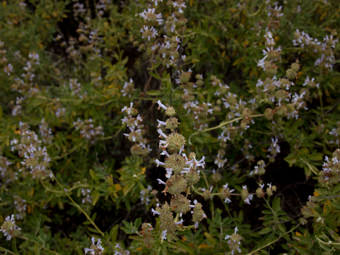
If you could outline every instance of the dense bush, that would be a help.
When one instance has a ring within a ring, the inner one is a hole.
[[[307,254],[339,254],[340,250],[340,90],[338,29],[340,24],[340,7],[337,0],[281,1],[261,0],[163,0],[118,1],[112,0],[61,1],[47,0],[3,0],[0,6],[0,120],[0,206],[0,254]]]

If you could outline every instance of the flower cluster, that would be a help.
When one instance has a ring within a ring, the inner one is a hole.
[[[121,90],[122,95],[128,97],[132,97],[133,93],[135,90],[134,82],[133,79],[128,80],[130,81],[124,83],[123,88]]]
[[[147,140],[144,136],[144,125],[142,124],[143,120],[137,109],[133,107],[133,102],[131,102],[129,107],[125,106],[121,110],[126,116],[121,120],[123,124],[125,124],[128,128],[130,132],[131,133],[124,133],[124,137],[125,135],[129,140],[130,141],[134,143],[130,150],[132,154],[137,155],[147,155],[151,150],[150,146],[147,144]]]
[[[256,163],[258,164],[254,167],[254,171],[253,169],[249,174],[251,176],[257,175],[261,175],[265,174],[265,162],[262,160],[260,160]],[[276,148],[275,152],[277,152],[277,150],[280,150],[279,146],[278,148]],[[278,146],[276,140],[276,147]],[[274,147],[273,145],[272,147]]]
[[[201,102],[195,98],[195,92],[197,92],[197,89],[203,86],[204,83],[202,74],[196,74],[195,77],[196,81],[192,82],[190,81],[192,73],[190,69],[185,72],[183,71],[179,72],[179,78],[175,82],[180,85],[183,90],[182,100],[185,102],[183,106],[187,112],[192,114],[194,121],[194,129],[202,130],[208,126],[207,119],[213,115],[214,109],[212,103],[208,102]]]
[[[294,34],[295,39],[293,41],[293,45],[297,47],[304,48],[310,48],[312,52],[313,52],[319,55],[314,64],[316,66],[320,66],[331,71],[335,62],[334,50],[338,40],[333,37],[333,35],[327,35],[324,37],[322,42],[317,39],[312,37],[307,33],[298,29]]]
[[[42,119],[41,122],[41,124],[39,126],[39,130],[41,139],[44,144],[51,144],[53,139],[52,130],[52,129],[48,127],[48,123],[44,120],[46,119]]]
[[[280,147],[278,143],[279,142],[277,137],[273,137],[271,140],[271,144],[268,149],[269,150],[267,151],[271,153],[267,155],[267,156],[272,163],[274,161],[276,156],[280,153]]]
[[[157,10],[160,9],[162,1],[153,1],[150,8],[146,9],[138,15],[143,18],[144,24],[140,30],[143,39],[147,39],[150,46],[147,50],[151,50],[152,56],[154,57],[153,62],[156,61],[161,63],[167,67],[177,67],[179,62],[185,60],[185,55],[182,56],[179,52],[181,45],[181,41],[180,37],[185,29],[186,20],[184,16],[184,10],[187,6],[183,0],[173,0],[169,1],[165,1],[166,8],[172,12],[164,15]]]
[[[152,190],[152,188],[149,184],[147,187],[147,188],[140,191],[140,199],[143,204],[148,205],[150,203],[150,199],[149,195]]]
[[[114,255],[130,255],[130,252],[127,250],[123,249],[120,245],[120,244],[117,243],[114,247]]]
[[[267,187],[265,189],[265,184],[259,184],[259,187],[257,188],[255,193],[258,198],[264,198],[266,194],[269,198],[270,197],[272,196],[275,191],[276,193],[277,188],[276,186],[271,184],[272,183],[267,183]]]
[[[18,170],[28,169],[32,175],[33,178],[39,178],[37,179],[48,177],[52,178],[53,174],[51,170],[49,170],[49,165],[51,160],[48,154],[45,146],[43,146],[37,135],[34,131],[30,130],[27,124],[20,122],[19,125],[20,129],[19,130],[20,136],[19,140],[15,138],[10,141],[12,151],[18,151],[18,156],[24,159],[20,162],[23,168]]]
[[[273,20],[276,20],[283,16],[282,10],[282,6],[279,5],[278,2],[274,2],[273,6],[271,5],[270,4],[270,0],[266,0],[267,8],[267,16],[271,18],[273,23]]]
[[[244,185],[242,186],[241,197],[246,204],[250,205],[252,203],[250,202],[253,198],[253,194],[249,193],[248,190],[247,185]]]
[[[329,131],[329,135],[333,136],[332,137],[332,141],[331,139],[330,143],[335,144],[338,146],[340,146],[340,122],[337,122],[337,127],[331,129],[331,131]]]
[[[340,149],[337,149],[337,150],[333,152],[332,158],[330,159],[326,156],[323,164],[321,173],[320,178],[322,183],[329,184],[329,185],[336,184],[340,181]]]
[[[231,200],[232,193],[236,190],[229,188],[229,184],[227,182],[221,189],[219,195],[222,200],[224,200],[225,203],[229,203],[233,202]]]
[[[226,112],[226,120],[231,122],[223,126],[220,133],[217,138],[219,142],[219,148],[217,152],[217,155],[214,161],[218,168],[223,168],[228,161],[225,154],[228,145],[228,141],[233,141],[238,135],[242,136],[247,129],[255,122],[252,116],[256,106],[254,100],[245,101],[236,94],[230,91],[230,87],[224,83],[215,76],[211,76],[210,78],[212,86],[214,87],[215,91],[214,95],[216,96],[216,106],[214,107],[214,111],[219,112],[223,111]],[[251,158],[249,151],[252,147],[248,142],[245,142],[242,150],[245,156],[249,159]]]
[[[0,229],[0,230],[4,235],[6,238],[6,240],[10,240],[17,235],[18,235],[21,228],[16,225],[15,220],[15,216],[12,214],[11,216],[7,216]]]
[[[242,236],[241,237],[238,233],[238,229],[239,228],[235,227],[234,231],[235,232],[230,235],[226,235],[225,238],[225,240],[227,240],[228,245],[232,255],[236,254],[240,254],[241,252],[241,247],[240,249],[241,244]]]
[[[14,198],[14,206],[17,213],[16,213],[15,217],[18,219],[23,219],[25,215],[27,208],[27,204],[26,200],[21,198],[22,197],[16,196]]]
[[[8,63],[8,60],[6,56],[7,52],[4,42],[0,41],[0,65],[3,69],[4,73],[6,73],[9,77],[13,71],[13,65],[10,63]]]
[[[281,47],[275,48],[274,49],[275,43],[275,41],[273,37],[272,32],[268,31],[265,35],[265,44],[266,48],[262,51],[264,56],[261,60],[259,60],[257,65],[263,69],[267,74],[272,75],[276,75],[278,66],[274,63],[280,61],[281,53]]]
[[[77,131],[79,131],[81,136],[92,143],[94,143],[96,138],[104,135],[103,128],[100,126],[95,127],[92,119],[90,118],[91,119],[83,120],[79,119],[73,123],[73,125]]]
[[[35,71],[36,67],[40,65],[40,58],[38,54],[34,52],[29,52],[27,59],[23,58],[20,53],[21,52],[16,52],[15,56],[18,61],[27,61],[24,67],[20,77],[16,77],[12,80],[11,89],[16,92],[20,93],[21,95],[16,97],[15,104],[12,109],[12,116],[19,116],[22,112],[22,105],[25,100],[30,97],[38,93],[39,91],[37,84],[35,82]],[[6,68],[13,70],[11,63],[10,68]]]
[[[72,0],[73,2],[73,10],[75,17],[81,16],[86,13],[86,10],[84,4],[79,2],[79,0]]]
[[[9,170],[9,166],[12,165],[12,161],[11,163],[6,157],[0,156],[0,174],[1,184],[6,184],[10,182],[12,180],[16,178],[15,173],[13,173],[10,171]]]
[[[309,76],[306,77],[304,82],[298,91],[295,83],[291,80],[295,80],[300,67],[299,63],[296,62],[290,65],[292,66],[286,71],[286,77],[278,79],[275,75],[271,78],[267,78],[263,81],[260,79],[258,80],[256,85],[257,91],[258,101],[264,101],[270,103],[275,104],[275,109],[267,108],[264,113],[267,119],[271,120],[275,114],[281,116],[285,116],[289,119],[299,119],[299,111],[308,109],[306,102],[310,98],[311,90],[319,87],[319,85],[314,78],[309,78]]]
[[[96,4],[96,8],[98,16],[102,17],[104,14],[108,6],[109,5],[111,4],[111,0],[99,0]]]
[[[84,248],[84,251],[85,255],[99,255],[103,254],[104,250],[101,243],[101,239],[97,239],[97,242],[96,240],[93,236],[91,239],[91,244],[90,248]]]
[[[87,188],[82,188],[81,190],[82,200],[82,204],[90,204],[92,203],[91,190]]]
[[[39,91],[36,85],[34,80],[36,75],[35,74],[35,69],[40,63],[40,58],[38,54],[34,52],[29,52],[27,60],[23,58],[18,52],[17,56],[18,60],[24,61],[26,60],[26,64],[23,68],[23,73],[22,73],[20,78],[18,77],[15,78],[13,83],[11,87],[13,91],[19,92],[20,93],[27,97],[37,93]]]
[[[199,222],[203,220],[206,216],[200,203],[195,200],[192,205],[190,199],[182,194],[188,192],[188,189],[198,182],[200,178],[200,169],[205,168],[205,161],[203,156],[200,160],[196,159],[195,153],[190,153],[188,157],[184,151],[184,148],[186,141],[184,137],[175,130],[178,128],[179,123],[176,117],[174,117],[176,113],[173,107],[165,105],[158,101],[159,108],[163,109],[168,117],[167,121],[162,121],[158,120],[158,133],[160,138],[159,147],[161,151],[160,155],[164,156],[165,160],[162,162],[156,158],[155,163],[159,166],[163,166],[166,170],[166,182],[158,178],[158,183],[165,185],[163,192],[171,194],[170,206],[167,202],[161,206],[158,204],[156,209],[152,209],[153,215],[159,215],[160,219],[160,229],[162,232],[161,239],[164,240],[168,238],[172,238],[179,226],[183,224],[182,216],[191,210],[192,217],[195,227],[198,227]],[[176,218],[174,218],[173,213],[176,213]],[[168,135],[168,129],[170,132]]]
[[[81,100],[86,94],[86,92],[83,93],[82,91],[82,87],[80,83],[79,83],[77,79],[70,79],[68,84],[70,91],[71,89],[72,94],[80,98]]]

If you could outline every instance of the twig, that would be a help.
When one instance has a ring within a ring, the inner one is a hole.
[[[104,236],[104,234],[95,223],[91,218],[81,207],[81,206],[76,203],[70,195],[66,192],[65,193],[65,194],[76,208],[82,213],[84,214],[84,215],[88,220],[91,224],[97,231],[99,233],[103,236]],[[59,183],[59,181],[55,178],[56,183],[63,189],[61,190],[64,190],[63,186]]]
[[[78,205],[68,193],[69,191],[68,189],[64,188],[62,184],[58,181],[56,177],[53,178],[61,189],[61,191],[51,189],[42,183],[45,189],[50,192],[56,193],[60,193],[66,195],[71,202],[87,219],[91,224],[97,231],[99,233],[103,236],[104,236],[104,234],[95,223],[87,213],[82,209],[80,205]],[[72,187],[71,190],[75,188],[76,187]],[[77,186],[80,187],[82,186]]]
[[[61,255],[58,252],[51,250],[41,245],[42,244],[37,241],[29,238],[25,236],[17,236],[17,238],[27,241],[29,241],[39,245],[39,249],[40,248],[50,253],[52,253],[56,255]]]
[[[276,239],[256,249],[248,253],[247,254],[247,255],[251,255],[256,253],[261,250],[275,243],[281,239],[283,237],[288,234],[292,232],[300,226],[300,224],[297,225],[288,231],[281,235]]]
[[[3,254],[9,253],[8,254],[18,255],[16,254],[18,253],[15,253],[5,248],[0,246],[0,251],[7,252]]]
[[[75,146],[66,153],[64,153],[64,154],[53,158],[53,160],[58,160],[63,158],[71,154],[76,151],[76,150],[84,145],[83,143],[79,143],[79,144]]]
[[[208,132],[213,130],[218,129],[229,124],[242,120],[245,117],[241,116],[234,119],[222,122],[218,125],[214,127],[208,128],[203,130],[199,130],[195,132],[189,136],[188,143],[191,144],[191,138],[196,135],[200,133]],[[265,115],[263,114],[258,114],[254,115],[251,115],[247,116],[247,118],[252,118],[261,117]]]

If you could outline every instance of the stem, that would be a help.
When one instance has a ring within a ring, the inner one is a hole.
[[[55,193],[61,193],[67,196],[68,198],[71,202],[80,212],[84,214],[84,215],[91,224],[97,231],[99,233],[103,236],[104,236],[104,234],[98,227],[88,214],[81,208],[81,206],[76,203],[68,193],[69,190],[66,190],[65,192],[65,188],[59,182],[55,176],[54,178],[55,180],[58,185],[61,189],[61,191],[49,189],[47,186],[43,185],[47,191],[49,191]],[[70,189],[74,189],[76,187],[74,187]]]
[[[248,11],[246,11],[246,14],[248,18],[251,17],[253,17],[259,14],[263,9],[265,5],[266,4],[262,4],[258,9],[258,10],[253,13],[248,13]]]
[[[340,245],[340,243],[335,242],[331,241],[327,241],[329,242],[324,241],[318,237],[315,238],[319,241],[317,242],[319,242],[323,244],[323,245],[332,246],[332,245],[336,246]]]
[[[17,253],[18,253],[16,242],[16,238],[13,238],[12,243],[12,248],[16,254]]]
[[[97,139],[98,140],[102,141],[106,140],[110,140],[116,137],[121,131],[125,129],[125,126],[124,126],[120,128],[119,128],[113,136],[102,137]]]
[[[319,175],[319,173],[318,173],[316,168],[314,167],[307,161],[302,158],[299,159],[304,162],[308,167],[311,171],[313,173],[316,175]]]
[[[203,193],[198,191],[193,185],[191,187],[193,191],[197,194],[201,196],[203,196]]]
[[[88,220],[98,232],[99,233],[103,236],[104,236],[104,234],[98,227],[86,212],[74,201],[70,195],[66,193],[66,195],[77,209],[85,215],[85,216]]]
[[[203,177],[204,181],[206,185],[206,188],[209,189],[209,183],[207,179],[206,175],[203,170],[202,172],[201,170]]]
[[[267,205],[272,212],[276,222],[277,223],[278,218],[276,213],[272,208],[267,199],[264,198],[265,201]]]
[[[71,154],[77,150],[79,148],[85,145],[82,143],[79,144],[75,146],[66,153],[65,153],[62,155],[58,156],[52,159],[54,160],[58,160],[63,158]]]
[[[242,120],[245,117],[241,116],[231,120],[221,122],[220,124],[214,127],[209,128],[202,130],[197,131],[190,135],[188,141],[188,142],[191,146],[191,138],[196,135],[200,133],[208,132],[213,130],[218,129],[229,124]],[[263,114],[256,114],[254,115],[250,115],[246,117],[248,118],[252,118],[261,117],[265,115]]]
[[[255,250],[251,251],[252,252],[247,253],[247,255],[251,255],[256,253],[261,250],[275,243],[281,239],[283,237],[288,234],[292,232],[300,226],[300,224],[297,225],[288,231],[281,235],[276,239],[260,247]]]
[[[39,245],[39,249],[40,248],[49,252],[50,253],[57,255],[61,255],[58,252],[51,250],[41,245],[42,244],[37,241],[29,238],[25,236],[17,236],[17,238],[19,238],[23,240],[32,242]]]
[[[318,93],[320,102],[321,116],[321,122],[323,122],[324,118],[324,110],[323,106],[322,93],[320,86],[318,89]]]
[[[8,254],[6,253],[10,254],[17,255],[17,254],[5,248],[0,246],[0,251],[7,252],[4,254]]]

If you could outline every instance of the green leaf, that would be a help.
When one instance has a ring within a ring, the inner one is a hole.
[[[257,234],[264,235],[272,231],[272,228],[266,227],[257,232]]]
[[[280,198],[276,197],[275,197],[272,204],[274,212],[275,211],[280,211],[281,210],[280,203]]]
[[[110,231],[111,240],[112,242],[116,242],[118,233],[119,226],[118,224],[114,226],[113,226]]]
[[[147,95],[153,96],[157,96],[161,95],[161,91],[159,90],[149,90],[148,92],[147,90]]]

